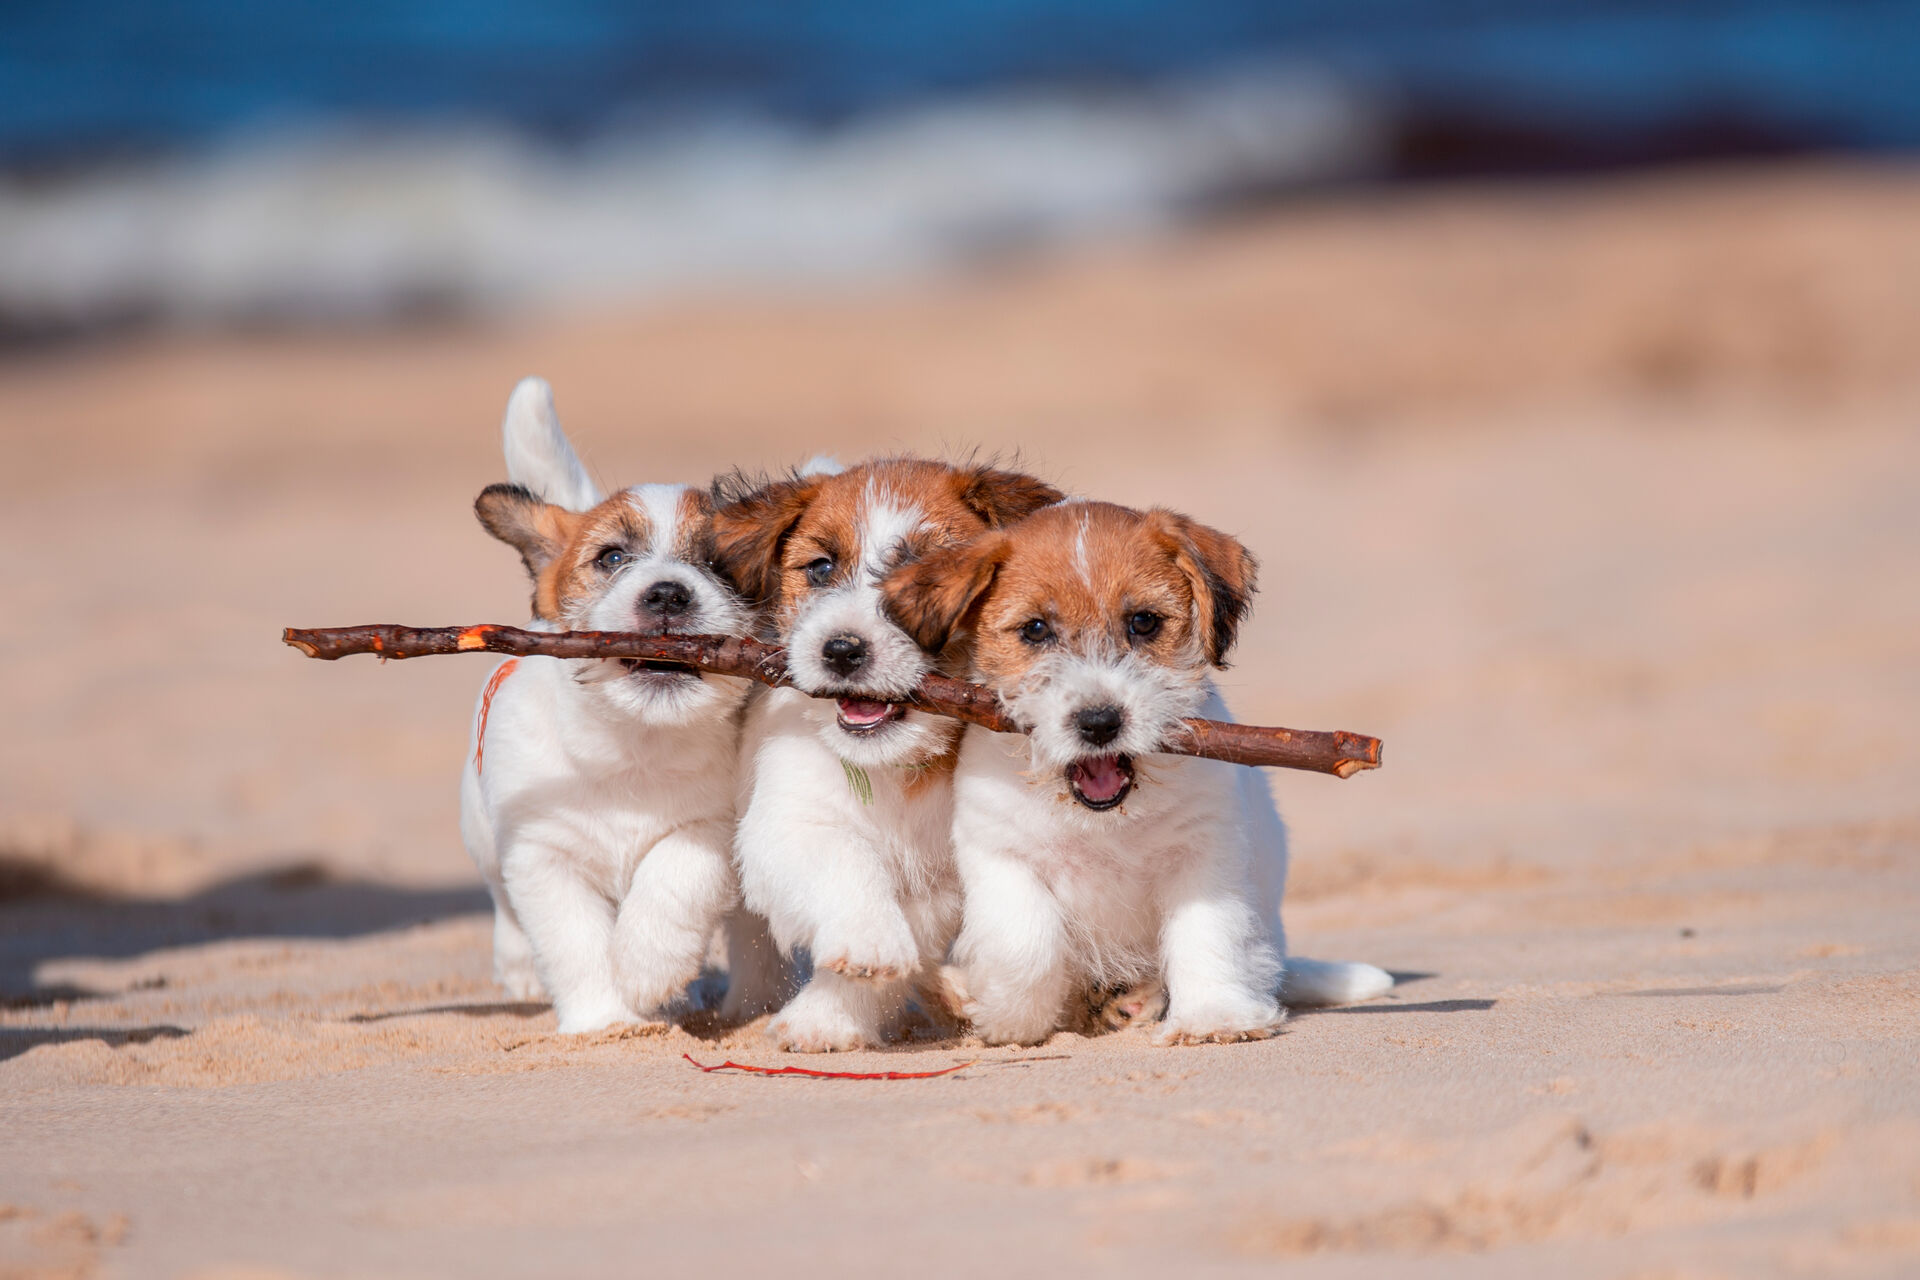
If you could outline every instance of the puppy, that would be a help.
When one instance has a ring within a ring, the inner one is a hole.
[[[707,675],[672,663],[523,657],[496,667],[477,705],[462,786],[462,833],[495,901],[495,978],[517,998],[551,994],[561,1032],[574,1034],[658,1017],[699,973],[714,931],[738,900],[730,853],[739,727],[748,681]],[[535,627],[689,633],[739,633],[749,617],[731,590],[710,571],[711,505],[706,492],[677,485],[642,485],[602,499],[560,429],[546,384],[530,378],[515,388],[502,428],[511,483],[489,486],[475,503],[483,527],[518,550],[533,581]],[[779,999],[780,962],[761,925],[740,913],[729,936],[731,979],[723,1016],[750,1017]]]
[[[1223,664],[1254,590],[1255,561],[1237,541],[1176,514],[1076,501],[1048,508],[1012,527],[892,570],[882,590],[889,616],[928,651],[946,650],[962,632],[971,634],[971,675],[993,689],[1026,736],[968,730],[955,774],[955,858],[964,891],[964,922],[954,949],[965,1013],[989,1043],[1033,1043],[1085,1018],[1084,992],[1120,992],[1094,1018],[1109,1025],[1158,1011],[1156,985],[1164,982],[1163,1044],[1267,1037],[1284,1016],[1278,1002],[1284,945],[1279,912],[1287,859],[1285,831],[1261,771],[1157,751],[1187,716],[1228,717],[1209,672]],[[1301,1004],[1362,999],[1387,990],[1392,979],[1372,966],[1299,962],[1287,997]]]
[[[766,917],[781,949],[806,948],[814,961],[811,981],[770,1023],[770,1034],[784,1050],[840,1051],[880,1042],[894,1025],[916,985],[933,977],[958,924],[960,896],[951,858],[951,775],[961,725],[899,704],[935,662],[882,612],[879,582],[888,572],[921,555],[960,545],[1059,499],[1059,492],[1033,478],[1002,470],[898,459],[866,463],[837,474],[800,475],[758,488],[736,477],[717,486],[716,563],[767,615],[770,634],[786,646],[794,687],[754,698],[742,745],[742,808],[735,849],[746,904]]]

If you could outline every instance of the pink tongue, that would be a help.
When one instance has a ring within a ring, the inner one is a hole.
[[[1075,782],[1079,791],[1085,798],[1097,802],[1110,800],[1120,793],[1127,783],[1126,773],[1121,769],[1117,756],[1109,755],[1080,760],[1075,766]]]
[[[852,724],[866,724],[878,722],[889,713],[890,704],[882,701],[859,699],[839,699],[838,704],[840,713],[843,719]]]

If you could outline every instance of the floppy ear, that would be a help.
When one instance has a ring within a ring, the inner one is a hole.
[[[537,580],[543,571],[565,548],[579,524],[579,514],[543,501],[523,485],[493,484],[481,492],[475,503],[476,516],[490,534],[518,550],[531,577]]]
[[[955,474],[955,482],[960,500],[979,515],[990,528],[1004,527],[1042,508],[1061,501],[1065,496],[1062,492],[1038,479],[1021,473],[980,466],[958,469]]]
[[[995,530],[965,545],[936,552],[893,570],[881,584],[884,611],[928,654],[941,654],[986,593],[1008,553],[1010,541],[1006,534]]]
[[[1238,626],[1250,607],[1255,588],[1257,561],[1237,539],[1163,508],[1151,511],[1148,525],[1188,581],[1195,601],[1196,628],[1204,652],[1213,666],[1226,667],[1225,656],[1235,642]]]
[[[767,605],[778,591],[780,554],[785,540],[819,490],[818,475],[797,475],[791,479],[755,486],[736,472],[713,482],[714,567],[748,602]]]

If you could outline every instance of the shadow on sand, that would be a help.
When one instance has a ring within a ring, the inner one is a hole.
[[[1495,999],[1463,998],[1415,1003],[1372,1003],[1314,1008],[1301,1008],[1290,1010],[1290,1017],[1341,1014],[1438,1013],[1488,1012],[1497,1006]]]
[[[161,949],[243,938],[345,938],[388,931],[491,909],[484,887],[414,889],[335,877],[317,862],[308,861],[231,879],[182,898],[157,898],[112,894],[63,882],[43,867],[0,856],[0,1003],[15,1007],[112,995],[66,984],[40,984],[35,976],[46,961],[76,957],[122,959]]]
[[[35,1027],[0,1027],[0,1061],[8,1060],[43,1045],[88,1040],[98,1040],[113,1048],[161,1039],[175,1039],[191,1034],[187,1028],[169,1024],[160,1024],[133,1028],[66,1027],[57,1028]]]

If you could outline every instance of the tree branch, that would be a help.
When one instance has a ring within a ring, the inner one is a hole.
[[[790,686],[783,649],[744,637],[685,635],[651,636],[618,632],[542,632],[495,624],[465,627],[417,628],[388,624],[283,631],[283,642],[313,658],[328,660],[364,653],[395,659],[473,652],[572,659],[629,658],[680,663],[718,674],[746,678],[775,687]],[[1244,725],[1194,718],[1185,721],[1186,734],[1164,744],[1159,750],[1247,765],[1283,767],[1345,776],[1380,766],[1381,740],[1342,731],[1315,731]],[[906,701],[915,707],[1001,732],[1022,732],[987,687],[930,673]]]

